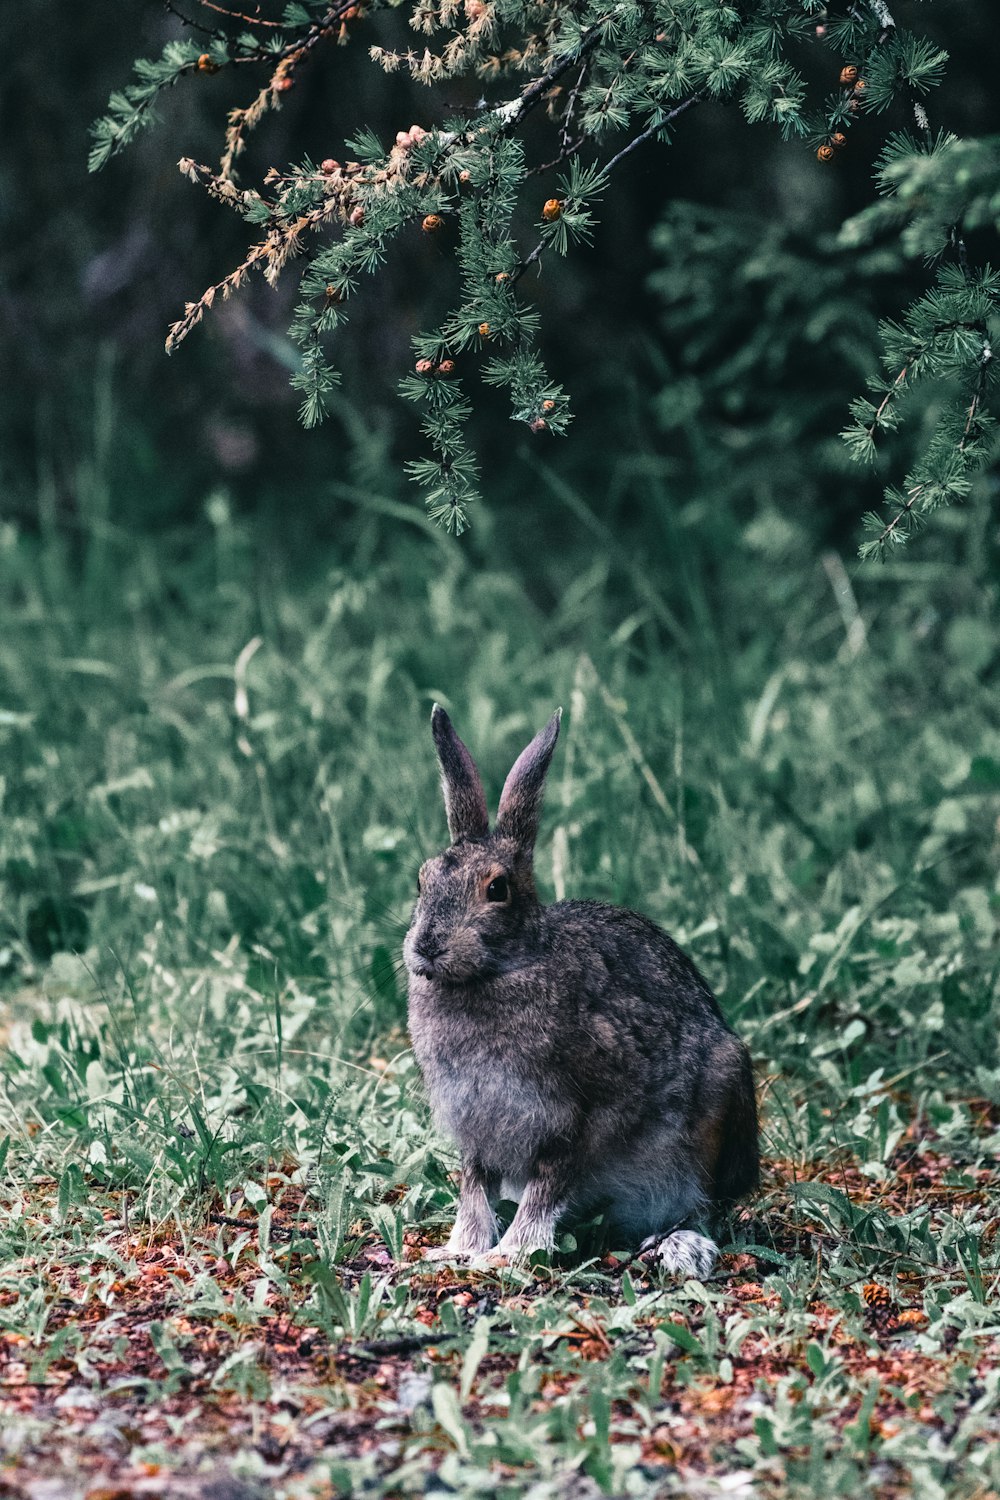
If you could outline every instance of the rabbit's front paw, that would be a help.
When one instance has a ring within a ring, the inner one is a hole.
[[[499,1260],[514,1262],[525,1259],[534,1251],[543,1250],[552,1251],[555,1247],[555,1237],[552,1228],[546,1224],[530,1223],[520,1229],[513,1223],[489,1255]]]
[[[489,1252],[495,1241],[496,1235],[487,1224],[472,1225],[460,1219],[456,1221],[448,1240],[444,1245],[432,1247],[423,1251],[423,1260],[467,1260],[477,1258]]]
[[[641,1245],[642,1258],[655,1263],[667,1274],[702,1280],[711,1275],[717,1260],[718,1248],[713,1240],[694,1231],[686,1230],[676,1230],[663,1237],[651,1236]]]
[[[440,1261],[459,1260],[467,1258],[465,1254],[452,1248],[448,1242],[443,1245],[425,1248],[421,1258],[427,1261]]]

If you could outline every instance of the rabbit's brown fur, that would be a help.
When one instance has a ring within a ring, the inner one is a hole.
[[[432,718],[453,845],[421,867],[419,899],[405,943],[411,1036],[438,1122],[462,1148],[459,1212],[445,1254],[476,1255],[488,1251],[498,1239],[492,1204],[501,1196],[520,1200],[514,1219],[496,1249],[504,1255],[552,1245],[559,1218],[603,1208],[618,1234],[635,1243],[649,1241],[669,1270],[705,1276],[715,1259],[714,1243],[696,1230],[716,1208],[755,1188],[758,1177],[757,1113],[748,1051],[726,1024],[708,986],[686,955],[654,923],[634,912],[597,902],[568,900],[543,908],[534,889],[532,861],[545,776],[558,736],[558,714],[522,753],[507,779],[492,834],[478,772],[443,710],[436,707]]]

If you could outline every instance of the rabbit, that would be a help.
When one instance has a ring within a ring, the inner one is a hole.
[[[613,1233],[667,1273],[701,1279],[711,1274],[719,1250],[706,1231],[717,1211],[757,1187],[759,1173],[757,1108],[749,1052],[723,1019],[713,994],[691,960],[653,921],[630,910],[591,900],[539,904],[532,871],[545,779],[559,734],[561,709],[522,751],[506,779],[492,832],[479,772],[445,711],[435,704],[431,721],[452,845],[420,867],[417,900],[404,942],[410,1036],[437,1123],[461,1148],[460,1192],[456,1218],[447,1244],[427,1253],[434,1258],[522,1257],[532,1250],[553,1248],[559,1220],[603,1210]],[[516,1214],[501,1238],[494,1209],[500,1198],[517,1201]]]

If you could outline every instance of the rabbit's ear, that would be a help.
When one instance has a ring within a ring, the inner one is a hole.
[[[453,842],[462,838],[475,839],[488,834],[488,814],[484,790],[475,764],[468,750],[456,733],[447,714],[439,705],[435,704],[432,713],[432,731],[441,767],[443,792],[449,829]]]
[[[558,709],[543,730],[539,732],[521,754],[508,775],[501,796],[495,828],[497,835],[513,838],[525,848],[532,848],[537,836],[545,779],[558,736],[562,710]]]

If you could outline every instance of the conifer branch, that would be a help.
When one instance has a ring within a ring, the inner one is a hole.
[[[249,26],[273,29],[281,29],[283,23],[264,18],[259,15],[253,16],[241,11],[228,8],[215,2],[215,0],[198,0],[203,7],[228,18],[241,21]]]
[[[919,517],[914,508],[922,495],[923,486],[915,486],[909,493],[908,499],[898,509],[892,519],[885,523],[876,537],[871,541],[863,545],[861,550],[862,560],[867,560],[876,557],[883,561],[890,549],[904,541],[917,523]]]
[[[673,121],[702,102],[738,103],[750,125],[768,124],[832,162],[858,112],[877,115],[901,96],[909,99],[923,141],[890,135],[876,169],[882,198],[845,227],[845,241],[860,244],[887,230],[908,254],[954,252],[958,266],[939,268],[936,285],[883,332],[885,379],[873,382],[874,397],[855,402],[847,438],[853,458],[871,460],[880,434],[900,429],[913,391],[933,380],[948,391],[934,435],[906,479],[905,494],[886,491],[892,517],[867,547],[880,555],[906,537],[935,506],[961,499],[989,453],[992,344],[1000,311],[1000,276],[969,266],[965,230],[995,224],[996,159],[987,144],[931,135],[923,97],[940,81],[946,54],[898,24],[887,0],[851,0],[817,26],[815,0],[772,0],[738,7],[694,0],[552,0],[541,9],[531,0],[306,0],[286,5],[279,21],[264,17],[254,0],[164,0],[181,26],[202,34],[168,42],[160,58],[142,61],[95,127],[91,166],[100,168],[152,119],[158,97],[181,78],[254,65],[264,70],[251,102],[228,109],[219,171],[182,159],[181,170],[252,225],[252,241],[239,265],[186,307],[168,333],[173,350],[214,304],[235,292],[256,268],[273,284],[295,256],[304,262],[291,336],[302,352],[294,380],[307,426],[322,420],[337,376],[326,351],[362,278],[378,271],[394,238],[420,230],[457,254],[462,295],[438,325],[414,340],[414,368],[400,383],[403,396],[418,403],[430,453],[410,469],[426,490],[432,515],[460,531],[477,490],[477,466],[465,437],[472,408],[463,380],[470,371],[509,394],[512,418],[536,433],[565,431],[571,416],[566,393],[549,379],[536,348],[539,314],[521,297],[526,272],[553,249],[560,256],[592,235],[596,206],[623,161],[649,140],[666,141]],[[348,24],[388,5],[406,7],[427,44],[410,50],[368,49],[373,63],[431,85],[474,79],[488,94],[476,111],[435,128],[402,127],[388,148],[366,130],[345,145],[351,159],[268,170],[259,189],[239,186],[234,177],[252,131],[283,98],[324,43],[353,41]],[[813,115],[807,113],[808,84],[795,68],[795,49],[822,34],[844,59],[839,88]],[[538,242],[522,257],[513,228],[539,174],[562,167],[556,195],[537,205]],[[191,18],[201,6],[213,25]]]
[[[586,143],[588,138],[585,134],[581,134],[576,140],[569,142],[560,152],[557,156],[546,162],[541,163],[529,169],[527,176],[532,177],[542,176],[560,166],[566,161],[577,155],[580,150]]]
[[[908,94],[923,143],[901,135],[890,137],[879,161],[875,177],[891,202],[875,206],[844,226],[844,235],[862,241],[874,225],[891,217],[894,233],[899,233],[901,195],[904,206],[903,223],[911,214],[925,254],[936,260],[949,249],[955,254],[955,271],[939,270],[935,288],[908,308],[902,328],[883,324],[884,363],[899,370],[877,406],[863,400],[852,404],[855,425],[843,434],[855,459],[873,459],[877,432],[896,429],[902,419],[896,408],[903,392],[934,379],[956,379],[967,389],[972,379],[975,389],[965,405],[947,399],[931,436],[907,480],[905,499],[891,485],[884,494],[894,513],[887,523],[874,513],[864,519],[871,538],[860,547],[861,557],[884,559],[890,549],[904,544],[933,509],[963,500],[969,492],[972,474],[986,463],[988,421],[980,419],[989,383],[991,358],[989,320],[1000,314],[1000,281],[989,271],[977,274],[970,265],[962,223],[975,199],[974,186],[948,169],[947,159],[961,146],[952,135],[932,135],[928,113],[920,96],[939,79],[945,54],[918,40],[901,35],[886,0],[867,0],[880,28],[867,68],[880,91],[870,103],[884,108],[890,82],[899,81]],[[954,207],[953,212],[940,211],[934,189]],[[908,174],[914,169],[921,175],[920,185],[911,193]],[[915,237],[907,226],[902,241]],[[976,349],[978,368],[970,368]],[[900,332],[910,343],[902,349]]]
[[[168,13],[174,15],[181,23],[183,27],[201,32],[204,35],[217,40],[225,35],[218,28],[210,27],[188,16],[182,12],[174,0],[163,0],[164,6]]]
[[[702,95],[696,94],[685,100],[660,119],[642,131],[600,168],[594,179],[591,191],[603,190],[606,181],[616,166],[642,144],[658,135],[676,118],[702,101]],[[523,260],[518,263],[511,275],[511,285],[515,284],[531,266],[539,261],[551,241],[543,238]],[[566,204],[561,206],[560,218],[565,212]],[[550,166],[558,165],[561,159],[557,158]],[[568,206],[575,207],[571,199]]]
[[[185,176],[204,185],[212,196],[241,211],[256,204],[269,211],[270,227],[265,239],[252,246],[244,260],[226,277],[206,290],[196,302],[186,304],[184,315],[170,327],[165,347],[168,354],[172,353],[211,308],[218,296],[226,300],[244,283],[252,269],[259,268],[268,282],[273,285],[287,261],[302,250],[302,236],[337,216],[346,217],[353,191],[350,179],[343,179],[321,204],[293,218],[284,218],[256,194],[240,192],[227,177],[189,159],[182,159],[178,167]]]
[[[899,372],[875,412],[870,426],[866,429],[870,439],[874,441],[875,435],[881,424],[884,415],[892,402],[896,399],[900,392],[900,388],[904,385],[909,367],[907,363]]]
[[[575,63],[585,59],[597,46],[610,17],[605,16],[591,26],[583,35],[578,46],[566,52],[556,59],[548,71],[527,87],[519,97],[495,108],[493,114],[501,121],[504,132],[510,135],[516,131],[530,112],[540,104],[546,94]]]
[[[703,94],[693,94],[635,137],[602,167],[605,175],[610,174],[617,165],[639,146],[658,135],[671,122],[685,112],[702,102]]]
[[[984,338],[979,364],[979,373],[975,392],[969,407],[959,447],[960,452],[965,452],[970,440],[974,435],[974,426],[986,393],[993,356],[993,352],[988,337]]]

